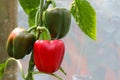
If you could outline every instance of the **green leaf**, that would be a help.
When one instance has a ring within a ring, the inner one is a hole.
[[[31,27],[35,25],[35,18],[37,10],[38,9],[35,9],[31,11],[28,17],[28,22],[30,27]]]
[[[49,38],[47,33],[46,32],[42,32],[40,35],[40,39],[44,40],[48,40]]]
[[[37,8],[38,8],[39,4],[40,4],[40,0],[19,0],[19,2],[23,9],[26,13],[27,14],[29,15],[31,11]]]
[[[71,12],[76,21],[76,22],[82,31],[92,39],[96,40],[96,15],[95,11],[87,0],[75,0],[72,4],[71,8]]]
[[[1,63],[0,66],[0,80],[1,80],[2,76],[3,76],[4,72],[5,63]]]

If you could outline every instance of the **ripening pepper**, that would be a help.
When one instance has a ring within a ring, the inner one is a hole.
[[[26,55],[30,53],[36,38],[35,37],[33,34],[29,33],[28,32],[28,31],[24,29],[17,27],[19,28],[15,28],[10,34],[7,41],[6,48],[7,51],[9,56],[12,57],[17,58],[15,59],[20,59],[24,57]]]
[[[51,9],[46,9],[48,10],[44,11],[43,16],[43,22],[46,28],[48,28],[49,32],[50,30],[51,38],[54,39],[59,39],[65,37],[69,30],[71,22],[71,13],[69,12],[70,11],[64,8],[53,8]]]
[[[51,41],[47,40],[37,40],[34,44],[34,61],[37,68],[40,72],[44,72],[45,73],[50,74],[58,70],[59,69],[62,62],[64,56],[64,52],[65,48],[64,43],[60,40],[49,40]]]

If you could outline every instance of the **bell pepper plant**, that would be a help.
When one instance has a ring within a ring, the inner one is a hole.
[[[65,37],[68,33],[70,29],[71,23],[71,15],[72,15],[79,27],[83,32],[91,38],[95,40],[96,38],[96,17],[94,9],[92,7],[87,0],[73,0],[70,10],[66,8],[57,7],[56,4],[55,0],[19,0],[19,2],[25,12],[28,16],[28,23],[30,27],[27,29],[20,28],[18,27],[13,30],[10,34],[7,40],[6,45],[6,50],[9,56],[12,57],[11,59],[17,60],[18,63],[20,68],[21,74],[24,80],[34,80],[33,75],[36,74],[42,73],[51,75],[59,79],[60,80],[62,80],[62,78],[61,78],[54,73],[55,72],[59,70],[64,74],[66,75],[66,73],[62,67],[62,65],[61,65],[64,58],[65,50],[65,45],[63,41],[59,39],[61,39],[65,38]],[[18,59],[21,59],[25,57],[25,55],[29,55],[30,54],[31,56],[29,62],[29,66],[28,68],[27,75],[24,75],[24,73],[21,64]],[[7,63],[5,64],[0,64],[2,67],[0,68],[0,72],[3,72],[4,70],[3,66],[7,65]],[[49,7],[49,5],[52,5],[52,7]],[[35,70],[35,66],[37,69],[39,70]],[[1,80],[1,76],[0,74],[0,78]]]

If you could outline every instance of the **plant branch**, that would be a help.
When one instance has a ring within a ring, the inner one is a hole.
[[[40,16],[39,21],[39,26],[42,26],[42,16],[43,12],[44,0],[40,0],[40,4],[39,9],[40,13],[39,11],[39,18]]]
[[[33,77],[32,73],[34,69],[34,58],[33,53],[32,51],[31,57],[29,62],[28,73],[25,79],[26,80],[34,80]]]
[[[61,78],[55,74],[49,74],[51,75],[59,80],[62,80],[62,78]]]
[[[24,71],[23,70],[22,65],[19,60],[17,60],[18,66],[19,66],[21,75],[24,80],[25,78]]]
[[[67,73],[62,69],[64,68],[60,67],[60,71],[65,75],[67,75]]]

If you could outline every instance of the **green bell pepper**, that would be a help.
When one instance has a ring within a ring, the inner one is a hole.
[[[12,57],[17,58],[15,59],[20,59],[24,57],[25,55],[30,53],[34,43],[36,39],[36,38],[32,33],[28,33],[28,31],[24,29],[20,28],[15,28],[10,34],[7,41],[6,48],[7,51],[9,56]]]
[[[65,37],[69,30],[71,22],[71,13],[69,12],[70,11],[64,8],[53,8],[51,9],[46,9],[48,10],[44,11],[43,16],[43,22],[46,28],[48,28],[48,29],[50,32],[52,39],[59,39]]]

